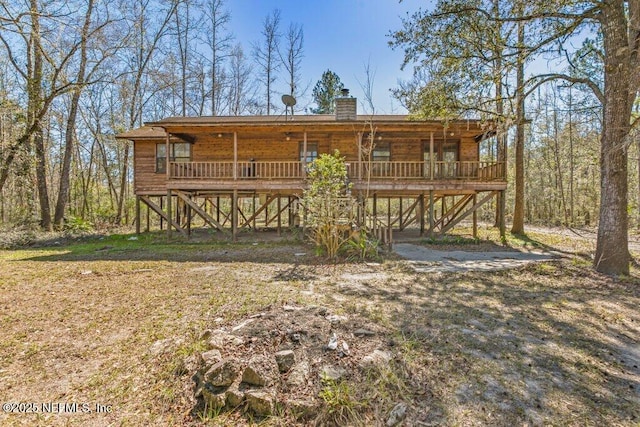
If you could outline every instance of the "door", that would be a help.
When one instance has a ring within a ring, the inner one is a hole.
[[[425,140],[423,143],[424,177],[431,177],[431,169],[433,164],[433,175],[434,179],[453,178],[457,176],[457,169],[459,154],[459,141],[455,140],[434,140],[433,155],[433,163],[432,161],[430,147],[430,140]]]

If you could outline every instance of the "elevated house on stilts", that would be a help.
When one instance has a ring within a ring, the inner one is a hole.
[[[352,193],[359,201],[360,220],[381,224],[395,233],[411,227],[429,235],[446,232],[465,219],[473,220],[475,234],[477,209],[494,198],[498,199],[496,214],[504,227],[504,193],[507,185],[505,162],[496,157],[497,139],[492,124],[476,120],[461,120],[445,123],[435,120],[412,120],[402,115],[357,115],[357,99],[347,96],[336,99],[336,115],[304,115],[167,118],[116,136],[134,142],[134,183],[136,199],[136,222],[139,233],[143,221],[141,205],[146,205],[146,224],[148,230],[150,215],[159,215],[161,228],[189,235],[192,227],[205,225],[221,231],[230,231],[234,238],[243,229],[305,227],[305,214],[300,202],[306,183],[307,166],[320,154],[338,151],[346,160]]]

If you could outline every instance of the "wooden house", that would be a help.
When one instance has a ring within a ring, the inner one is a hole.
[[[363,211],[388,228],[400,231],[411,225],[424,233],[444,233],[464,219],[472,216],[475,230],[477,209],[496,196],[503,196],[506,186],[505,162],[496,158],[495,132],[491,125],[477,120],[463,120],[450,122],[413,120],[401,115],[357,115],[355,98],[345,96],[336,99],[336,115],[297,115],[218,117],[179,117],[167,118],[116,136],[134,142],[134,179],[138,232],[141,224],[141,202],[147,206],[147,230],[150,212],[159,215],[161,226],[187,234],[194,225],[206,225],[221,230],[231,230],[234,238],[241,229],[296,227],[305,225],[300,199],[305,188],[308,165],[322,153],[332,153],[337,149],[346,160],[352,194],[359,199]]]

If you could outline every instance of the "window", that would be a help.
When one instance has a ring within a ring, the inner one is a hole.
[[[301,162],[304,161],[308,164],[314,161],[318,156],[318,143],[307,143],[307,151],[305,155],[304,150],[304,143],[301,142],[299,145],[299,151],[300,155],[299,157]]]
[[[391,159],[390,144],[391,143],[382,141],[377,141],[374,146],[373,150],[371,154],[371,159],[373,163],[372,168],[373,176],[380,177],[386,177],[390,176],[391,170],[389,163]]]
[[[171,155],[169,160],[172,162],[187,162],[191,161],[191,144],[187,143],[171,143],[170,146]],[[156,173],[166,173],[166,143],[156,144]]]
[[[374,146],[372,154],[372,161],[376,162],[381,161],[387,162],[391,160],[390,143],[386,142],[378,141]]]

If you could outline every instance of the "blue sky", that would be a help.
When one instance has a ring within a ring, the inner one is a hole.
[[[365,83],[365,65],[369,60],[371,68],[375,73],[374,88],[374,100],[377,114],[405,113],[398,100],[392,100],[389,89],[397,86],[398,79],[410,78],[410,67],[404,72],[400,70],[403,54],[388,47],[389,32],[400,28],[402,16],[415,11],[420,7],[431,7],[431,1],[421,0],[330,0],[319,1],[311,0],[227,0],[226,5],[231,14],[230,29],[249,55],[252,44],[260,40],[260,31],[265,17],[275,9],[281,9],[281,32],[285,34],[291,22],[302,24],[304,32],[304,57],[301,65],[304,85],[310,84],[307,95],[310,100],[313,87],[325,70],[329,69],[338,74],[345,86],[350,89],[353,96],[363,101],[363,93],[359,81]]]

